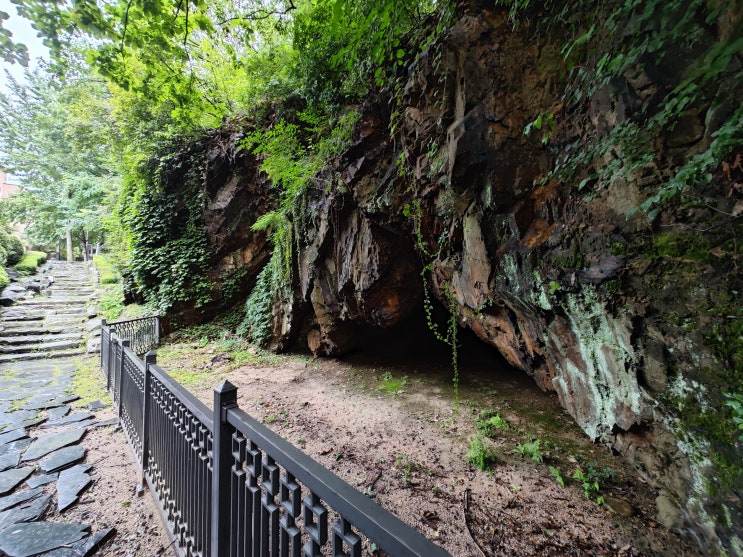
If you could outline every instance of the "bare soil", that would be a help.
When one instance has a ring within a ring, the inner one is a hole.
[[[602,446],[590,442],[553,397],[540,391],[530,379],[489,358],[461,363],[457,405],[450,370],[436,354],[413,354],[406,358],[364,354],[352,359],[315,361],[307,357],[280,357],[226,347],[225,342],[172,343],[158,352],[158,363],[211,407],[212,388],[226,378],[238,387],[239,406],[455,556],[500,555],[695,555],[697,550],[655,521],[654,492],[623,459]],[[85,443],[98,459],[96,483],[77,508],[103,525],[116,525],[120,532],[100,555],[161,555],[168,543],[149,495],[138,497],[133,493],[138,480],[126,460],[132,458],[121,433],[100,431],[90,434]],[[490,473],[476,470],[466,460],[470,439],[477,434],[475,423],[483,410],[495,410],[510,424],[485,442],[497,452],[498,460]],[[589,500],[574,472],[611,469],[613,478],[603,478]],[[519,454],[518,446],[539,441],[542,463]],[[566,486],[557,485],[556,470]]]

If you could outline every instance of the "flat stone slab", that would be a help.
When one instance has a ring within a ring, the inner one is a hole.
[[[30,523],[17,524],[0,531],[0,550],[4,551],[9,557],[30,557],[65,546],[70,545],[85,537],[89,530],[89,526],[72,523],[34,522]]]
[[[9,453],[19,451],[23,451],[31,444],[32,440],[29,438],[25,438],[20,440],[0,446],[0,455],[8,454]]]
[[[76,466],[60,472],[57,484],[58,511],[63,512],[77,501],[79,495],[91,482],[91,478],[82,467]]]
[[[65,447],[53,452],[40,461],[39,465],[41,470],[46,473],[54,472],[62,469],[84,458],[86,449],[80,445],[74,445]]]
[[[32,419],[37,417],[37,412],[30,410],[19,410],[17,411],[0,414],[0,426],[6,426],[10,424],[20,422],[25,420]]]
[[[48,414],[50,420],[54,420],[59,419],[65,416],[71,409],[70,404],[65,404],[55,408],[49,409]]]
[[[87,406],[89,410],[95,410],[102,409],[107,407],[107,405],[99,400],[89,402]]]
[[[28,434],[26,430],[22,428],[13,430],[0,434],[0,445],[4,445],[28,437]]]
[[[34,489],[47,484],[54,482],[58,479],[58,473],[52,473],[48,474],[42,474],[33,476],[25,482],[30,489]]]
[[[20,461],[21,451],[16,451],[0,455],[0,472],[8,469],[17,467]]]
[[[36,400],[27,402],[22,408],[28,410],[45,410],[55,408],[75,401],[79,399],[80,395],[67,395],[54,398],[50,397],[45,400]]]
[[[62,432],[42,436],[33,441],[31,445],[26,450],[22,457],[23,462],[35,460],[47,454],[66,446],[79,442],[85,434],[86,429],[72,429]]]
[[[88,557],[94,554],[101,546],[104,543],[112,537],[116,532],[114,528],[110,528],[103,531],[93,534],[86,538],[75,543],[70,547],[59,548],[47,553],[42,557]]]
[[[39,520],[44,514],[48,508],[51,496],[44,496],[36,499],[26,504],[1,512],[0,513],[0,529],[5,529],[17,523],[28,522]]]
[[[48,428],[60,426],[80,422],[94,418],[93,414],[86,412],[77,412],[58,419],[49,421],[42,426],[44,428]]]
[[[35,467],[31,466],[11,469],[0,473],[0,495],[4,495],[11,491],[33,473]]]
[[[40,495],[44,492],[40,487],[31,490],[19,492],[5,497],[0,497],[0,511],[3,511],[13,507],[18,504],[23,503]]]
[[[97,427],[114,426],[118,426],[119,422],[118,418],[113,418],[91,424],[90,423],[90,427]]]

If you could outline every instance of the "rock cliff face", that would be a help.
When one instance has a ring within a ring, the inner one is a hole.
[[[674,201],[652,223],[643,212],[626,214],[645,200],[673,166],[711,143],[715,122],[732,108],[710,105],[705,112],[690,113],[665,137],[658,138],[658,157],[650,168],[587,193],[556,179],[542,181],[560,149],[581,149],[621,119],[635,101],[658,92],[651,75],[601,90],[579,111],[559,121],[547,147],[522,132],[529,121],[557,103],[561,90],[559,45],[530,41],[510,27],[505,14],[486,12],[465,16],[411,69],[393,112],[382,102],[365,104],[354,142],[328,172],[336,186],[311,191],[307,197],[307,224],[296,259],[294,298],[273,306],[273,349],[305,345],[317,356],[342,354],[363,339],[365,331],[393,327],[424,309],[423,267],[428,291],[483,341],[497,348],[510,364],[531,376],[545,390],[553,391],[590,438],[610,445],[631,460],[645,480],[657,487],[659,520],[669,527],[692,534],[709,553],[742,551],[741,447],[721,417],[727,412],[723,393],[741,388],[735,366],[740,356],[743,281],[739,268],[743,230],[743,153],[733,153],[709,184]],[[261,186],[255,167],[241,163],[208,177],[207,229],[221,269],[254,263],[246,273],[253,278],[268,253],[264,235],[246,229],[269,205],[270,189]]]

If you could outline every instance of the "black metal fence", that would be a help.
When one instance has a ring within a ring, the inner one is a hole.
[[[132,447],[144,479],[152,491],[180,556],[221,557],[255,556],[312,557],[323,555],[360,557],[365,548],[370,555],[375,547],[392,556],[447,556],[446,552],[246,413],[237,406],[237,388],[226,380],[214,389],[214,410],[209,409],[159,367],[154,353],[149,351],[143,362],[131,347],[130,340],[122,337],[131,328],[120,323],[109,325],[102,322],[101,366],[118,410],[122,427]]]
[[[159,344],[159,339],[160,323],[159,316],[151,316],[130,320],[107,323],[105,319],[102,320],[102,328],[108,327],[111,331],[116,333],[122,339],[127,339],[130,343],[130,347],[136,354],[141,355],[145,354],[148,350],[154,350]]]

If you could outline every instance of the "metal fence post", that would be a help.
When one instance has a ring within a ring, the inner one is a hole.
[[[104,369],[103,362],[104,355],[103,338],[103,332],[107,325],[107,321],[104,317],[103,319],[102,317],[100,325],[101,329],[101,340],[100,361],[100,365],[101,369]]]
[[[120,339],[121,349],[121,356],[119,364],[118,391],[118,416],[120,420],[122,416],[124,387],[126,373],[124,364],[126,357],[125,348],[130,347],[130,341],[127,339]]]
[[[145,356],[145,366],[143,390],[144,391],[142,427],[142,472],[143,476],[142,483],[144,487],[146,478],[145,475],[149,470],[148,469],[149,436],[150,438],[149,422],[151,410],[151,381],[150,366],[156,364],[156,353],[150,350]]]
[[[237,388],[225,379],[221,384],[214,388],[214,400],[212,482],[211,519],[211,557],[228,557],[230,549],[230,533],[231,529],[230,518],[231,509],[230,498],[231,450],[231,435],[226,420],[226,411],[230,408],[237,406]]]
[[[160,317],[158,312],[155,316],[155,346],[159,346],[160,334]]]

